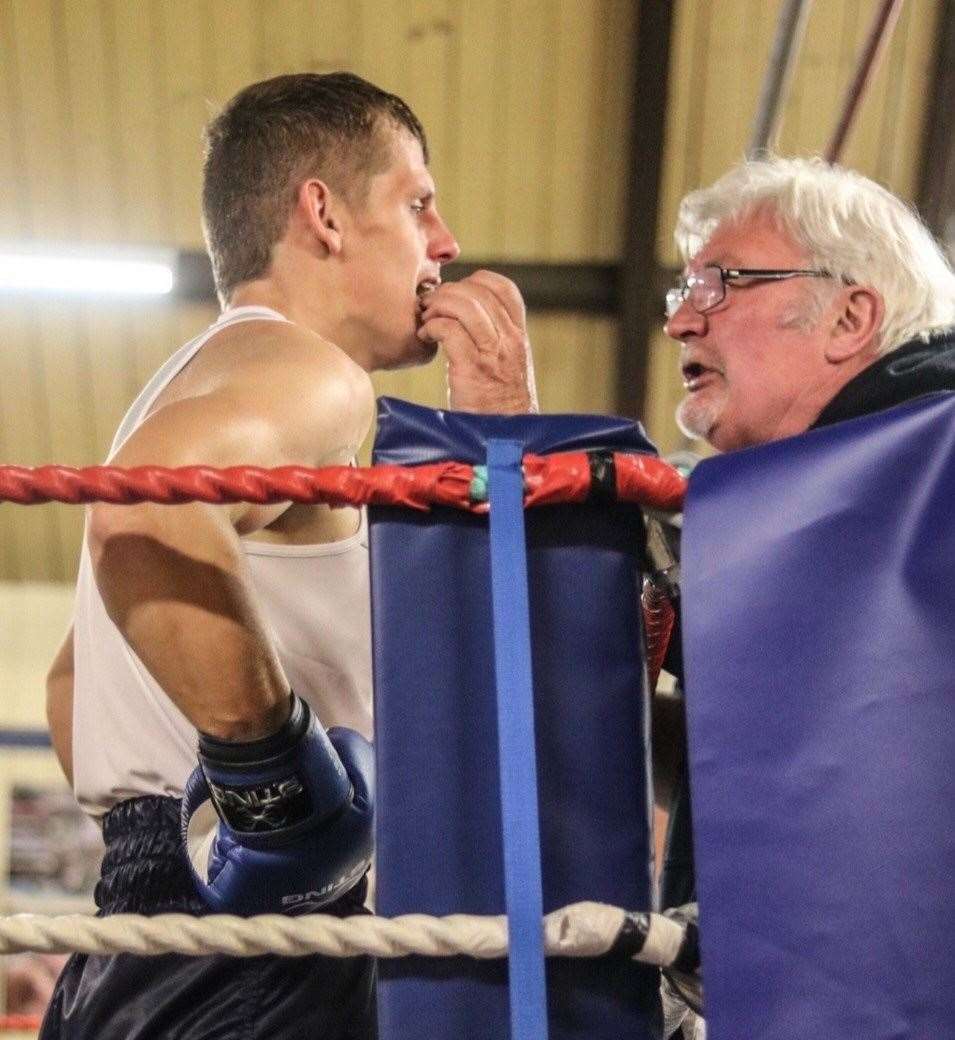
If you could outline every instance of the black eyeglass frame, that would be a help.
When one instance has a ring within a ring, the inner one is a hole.
[[[719,272],[721,291],[719,298],[701,309],[691,302],[691,306],[698,314],[703,314],[717,306],[725,300],[727,282],[740,278],[750,278],[762,281],[778,281],[796,277],[834,277],[830,272],[818,269],[726,269],[714,264],[704,266],[703,270],[714,270]],[[689,299],[692,286],[689,281],[696,276],[691,274],[688,278],[681,278],[680,283],[669,290],[665,298],[665,312],[668,320],[673,317],[681,305]]]

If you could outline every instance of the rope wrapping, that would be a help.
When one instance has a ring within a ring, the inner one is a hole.
[[[676,612],[666,590],[649,578],[645,580],[641,597],[646,636],[648,687],[652,695],[655,692],[671,638],[676,619]]]
[[[199,917],[183,914],[144,916],[123,913],[102,918],[76,914],[53,917],[22,914],[0,918],[0,955],[24,952],[107,954],[128,953],[145,956],[173,953],[200,956],[214,954],[248,957],[270,954],[297,956],[319,954],[335,958],[367,955],[390,959],[415,954],[432,957],[465,956],[483,960],[507,957],[508,943],[506,916],[450,915],[442,918],[412,913],[391,919],[364,914],[345,918],[316,914],[299,916],[265,915],[250,918],[222,915]],[[583,901],[544,916],[545,953],[549,956],[597,957],[616,951],[639,961],[663,967],[684,962],[688,944],[686,926],[660,914],[629,912],[604,904]]]

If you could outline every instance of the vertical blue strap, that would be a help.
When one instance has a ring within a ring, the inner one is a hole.
[[[511,1040],[547,1040],[547,1014],[542,921],[543,913],[527,572],[523,502],[522,441],[489,439],[487,443],[491,572],[505,891],[509,933],[509,980]]]

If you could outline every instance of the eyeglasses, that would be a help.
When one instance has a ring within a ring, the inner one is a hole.
[[[667,292],[665,306],[667,320],[672,318],[685,300],[700,315],[721,303],[725,297],[727,283],[737,279],[751,279],[759,281],[777,281],[797,277],[833,277],[828,271],[808,269],[726,269],[710,264],[691,274]]]

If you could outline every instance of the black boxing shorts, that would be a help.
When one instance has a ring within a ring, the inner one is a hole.
[[[155,956],[73,954],[61,974],[39,1034],[40,1040],[286,1040],[370,1040],[375,1037],[374,959],[366,957],[335,959],[316,955],[303,957]],[[95,895],[100,916],[126,912],[147,915],[176,912],[200,915],[208,912],[195,893],[179,838],[179,799],[151,796],[121,802],[103,820],[106,849]],[[361,905],[365,886],[361,886],[325,911],[340,916],[366,912]]]

